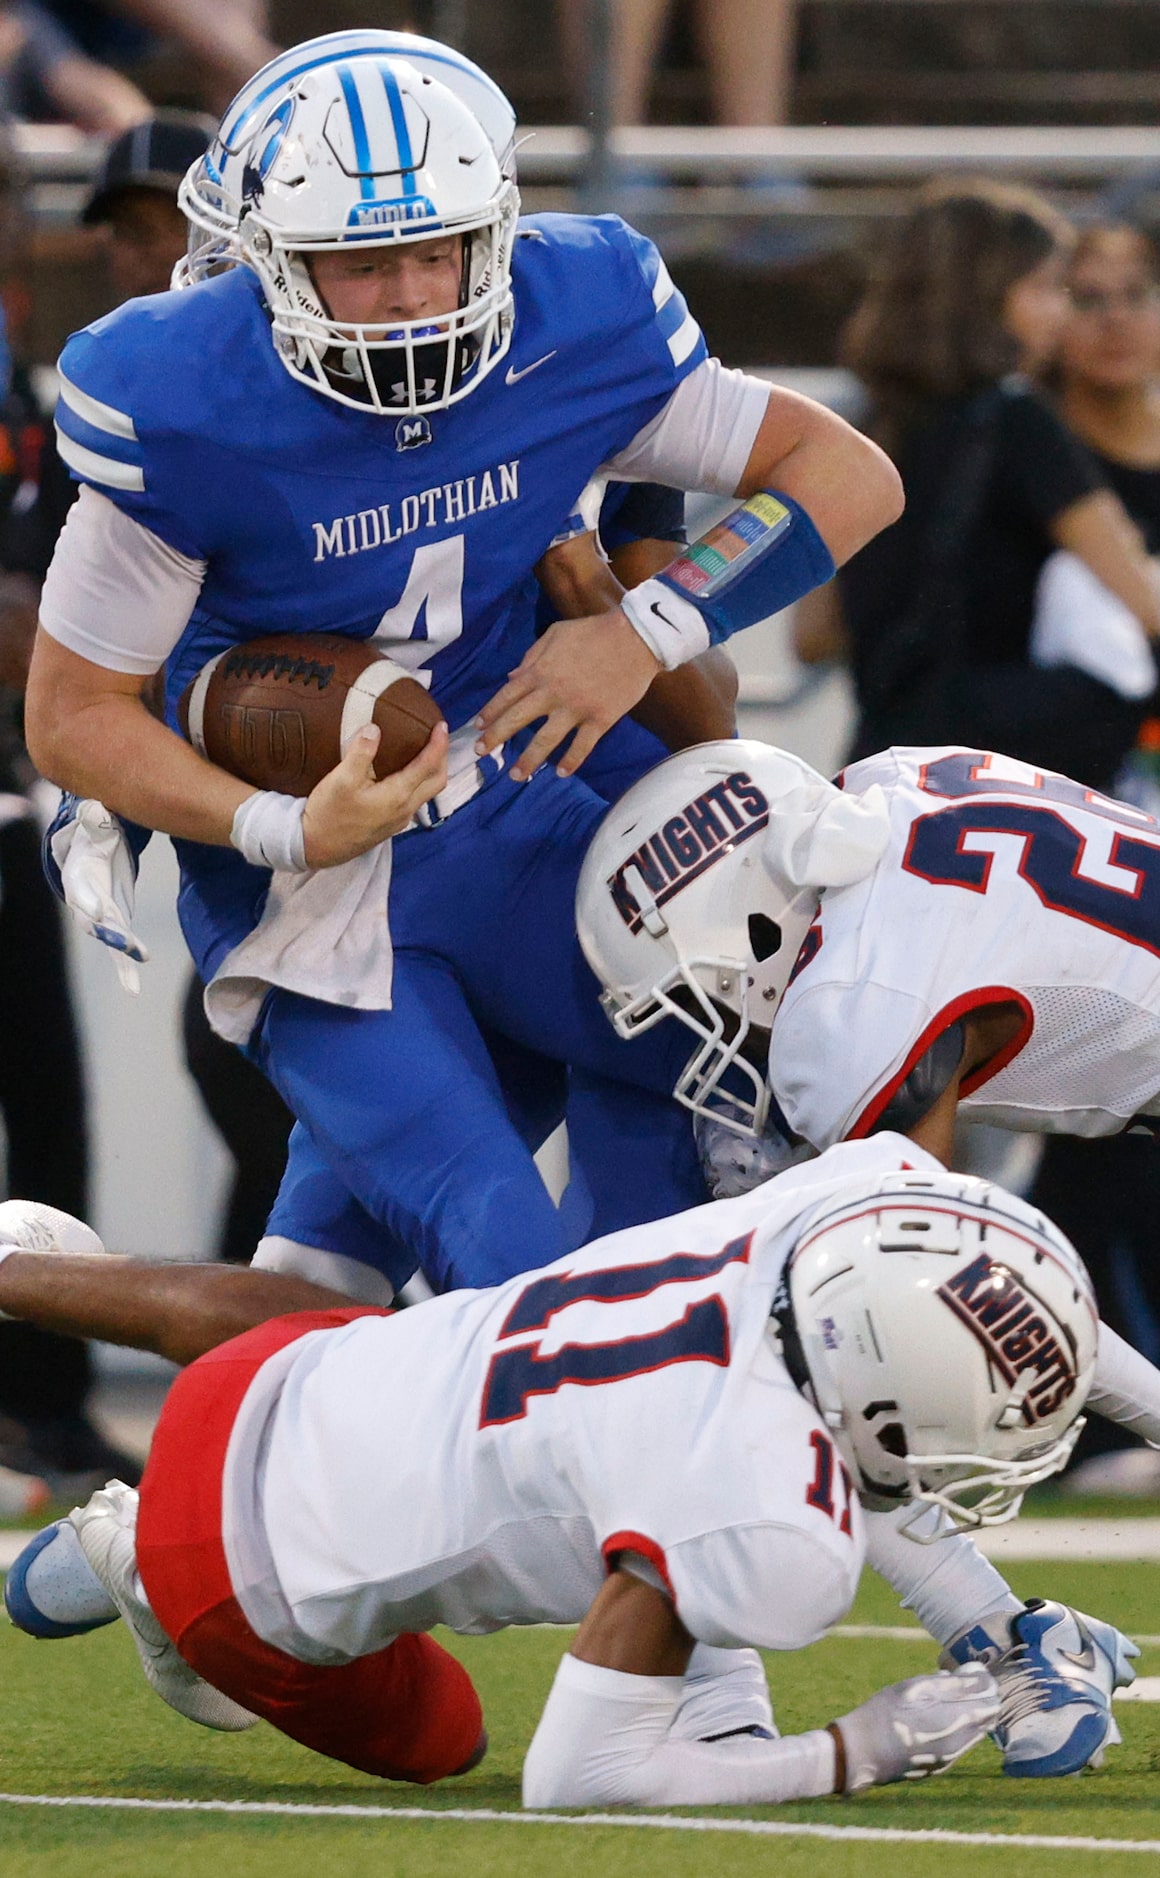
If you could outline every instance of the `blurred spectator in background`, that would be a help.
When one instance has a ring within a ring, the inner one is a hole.
[[[101,233],[108,258],[114,305],[129,298],[167,291],[175,265],[185,253],[188,229],[176,193],[186,170],[206,149],[218,126],[210,115],[180,110],[159,109],[109,147],[80,220]]]
[[[1030,382],[1054,352],[1068,309],[1065,275],[1073,242],[1071,228],[1045,200],[1028,191],[982,183],[928,189],[894,232],[848,333],[847,358],[869,393],[866,429],[890,451],[904,476],[906,515],[851,561],[821,600],[802,608],[797,643],[804,658],[837,641],[844,618],[861,715],[855,742],[857,755],[897,744],[963,742],[1008,753],[1107,788],[1136,737],[1145,704],[1076,664],[1032,665],[1030,652],[1040,574],[1057,547],[1070,551],[1151,637],[1160,630],[1157,588],[1138,532],[1087,450]]]
[[[161,110],[117,139],[107,152],[81,220],[100,232],[107,258],[114,306],[131,297],[167,291],[173,270],[186,251],[186,224],[177,202],[178,187],[188,167],[203,154],[217,126],[211,118],[192,112]],[[267,1079],[234,1048],[214,1035],[203,1012],[200,984],[192,977],[181,1014],[185,1059],[210,1118],[234,1160],[217,1254],[233,1262],[248,1263],[264,1229],[283,1171],[291,1117]],[[6,542],[0,539],[0,559],[34,581],[35,600],[76,489],[49,435],[40,455],[36,498],[13,522]]]
[[[114,136],[151,116],[150,102],[134,79],[143,62],[169,50],[182,58],[181,89],[219,113],[239,88],[278,49],[267,35],[265,0],[93,0],[18,0],[0,7],[0,71],[5,108],[14,115],[35,120],[65,120],[95,135]]]
[[[49,13],[34,5],[0,7],[0,104],[6,114],[32,120],[66,121],[93,135],[111,136],[148,116],[149,102],[135,84],[103,62],[87,56],[69,34],[61,29]]]
[[[131,297],[166,291],[174,267],[186,249],[186,223],[177,203],[177,189],[186,170],[204,151],[217,125],[209,116],[178,110],[160,110],[116,139],[107,149],[80,220],[98,235],[108,270],[111,308]],[[0,538],[0,564],[33,580],[35,600],[77,489],[60,457],[49,425],[33,480]]]
[[[715,120],[722,125],[753,126],[784,124],[788,118],[792,92],[798,0],[697,0],[695,13],[698,36],[708,75],[711,107]],[[672,0],[612,0],[612,32],[613,118],[616,123],[635,125],[647,121],[649,90]]]
[[[1109,485],[1114,489],[1142,533],[1149,554],[1160,555],[1160,264],[1153,244],[1141,230],[1119,224],[1096,224],[1081,231],[1069,268],[1070,309],[1062,330],[1057,361],[1059,408],[1071,428],[1087,443]]]
[[[699,41],[707,68],[711,107],[715,120],[724,125],[759,126],[786,123],[792,97],[798,0],[697,0],[695,16]],[[611,19],[611,111],[615,124],[638,125],[647,121],[650,91],[673,0],[609,0]],[[589,0],[557,0],[556,18],[566,66],[577,83],[589,66]]]
[[[38,863],[40,835],[29,792],[35,778],[24,751],[21,720],[22,699],[36,616],[40,580],[5,550],[34,496],[47,431],[24,370],[12,361],[5,338],[0,344],[0,1108],[6,1145],[5,1172],[8,1191],[85,1215],[88,1162],[83,1077],[58,910]],[[0,1466],[25,1477],[46,1479],[61,1494],[77,1494],[126,1467],[135,1479],[135,1463],[107,1443],[85,1412],[93,1372],[84,1343],[0,1323]],[[9,153],[0,146],[0,266],[6,288],[19,283],[22,264],[19,178]]]
[[[1099,224],[1082,231],[1069,268],[1070,310],[1061,333],[1056,378],[1059,406],[1071,427],[1087,443],[1108,483],[1118,493],[1153,556],[1160,553],[1160,289],[1156,251],[1143,233],[1123,225]],[[1153,1361],[1160,1359],[1160,1219],[1156,1206],[1156,1144],[1145,1137],[1123,1135],[1095,1141],[1049,1136],[1033,1197],[1082,1249],[1096,1286],[1103,1318]],[[1131,1494],[1160,1493],[1160,1452],[1118,1440],[1119,1431],[1096,1417],[1085,1431],[1067,1482],[1073,1491]],[[1160,720],[1150,716],[1116,788],[1153,813],[1160,812],[1160,791],[1154,770],[1160,745]]]

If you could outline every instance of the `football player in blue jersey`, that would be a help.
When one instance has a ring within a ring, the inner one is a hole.
[[[558,1254],[562,1225],[505,1110],[479,1028],[658,1093],[671,1088],[682,1044],[660,1031],[631,1050],[608,1031],[575,939],[572,902],[578,868],[602,803],[573,776],[601,734],[637,702],[661,667],[675,667],[816,584],[898,512],[899,484],[885,457],[826,410],[717,365],[652,246],[613,218],[544,217],[517,224],[517,194],[481,119],[435,76],[383,51],[380,34],[342,34],[295,49],[251,82],[185,187],[185,208],[203,236],[188,290],[133,303],[71,340],[62,359],[61,449],[82,486],[46,585],[28,700],[29,743],[44,774],[178,840],[182,920],[216,1028],[251,1051],[305,1125],[315,1150],[369,1214],[412,1248],[439,1284],[498,1278]],[[255,790],[208,764],[144,707],[143,689],[165,663],[169,709],[210,657],[272,630],[344,632],[375,644],[428,681],[447,718],[412,766],[376,783],[368,731],[305,802]],[[742,498],[726,530],[598,615],[535,634],[533,568],[599,468]]]
[[[485,1034],[510,1117],[529,1149],[536,1152],[567,1116],[569,1181],[562,1203],[565,1233],[576,1243],[658,1217],[676,1193],[695,1206],[706,1196],[693,1133],[678,1120],[665,1122],[666,1098],[558,1063],[493,1032]],[[414,1255],[365,1212],[329,1170],[300,1125],[293,1133],[287,1160],[285,1128],[271,1145],[285,1166],[267,1229],[245,1249],[260,1268],[296,1271],[370,1303],[387,1303],[405,1287],[408,1300],[420,1289]],[[593,489],[536,569],[542,592],[537,612],[538,632],[560,617],[580,617],[616,602],[622,587],[661,570],[686,540],[683,494],[654,484],[613,484]],[[133,928],[137,856],[149,832],[124,823],[99,804],[65,796],[45,841],[45,867],[52,885],[90,934],[113,948],[125,983],[136,989],[136,962],[148,958]],[[722,647],[675,671],[660,674],[635,710],[601,738],[579,774],[607,803],[672,750],[735,733],[736,670]],[[228,1067],[235,1052],[210,1033],[197,1006],[207,1043],[215,1043],[213,1095],[237,1108],[252,1092]],[[597,529],[587,526],[599,501]],[[237,1072],[254,1073],[238,1057]],[[193,1007],[186,1002],[187,1037]]]

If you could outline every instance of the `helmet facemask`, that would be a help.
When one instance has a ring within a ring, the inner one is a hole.
[[[513,201],[498,222],[459,233],[463,245],[459,306],[446,314],[364,325],[335,320],[326,309],[310,269],[310,254],[335,250],[337,243],[287,251],[263,240],[263,229],[248,235],[243,221],[242,232],[248,260],[263,281],[273,313],[274,346],[291,374],[344,404],[397,417],[445,408],[465,397],[507,351],[512,325],[510,279],[506,276],[519,201]],[[409,241],[435,239],[430,232]]]
[[[667,1018],[675,1018],[699,1040],[674,1085],[673,1096],[694,1114],[708,1116],[739,1135],[760,1137],[765,1127],[770,1099],[765,1067],[769,1024],[817,907],[817,896],[808,890],[777,910],[776,920],[767,910],[755,910],[740,923],[749,947],[732,955],[682,957],[678,941],[640,874],[630,873],[645,932],[662,943],[671,965],[636,996],[608,988],[600,1002],[618,1034],[628,1040]],[[759,884],[769,892],[763,875]]]
[[[513,319],[511,260],[519,209],[518,192],[476,116],[448,87],[400,58],[367,51],[319,59],[280,85],[257,86],[252,107],[228,111],[220,139],[186,177],[179,200],[193,230],[189,252],[174,281],[186,285],[238,262],[251,267],[262,283],[277,353],[290,375],[338,403],[395,417],[440,410],[468,395],[503,357],[510,343]],[[315,283],[311,255],[407,245],[454,236],[464,244],[458,306],[416,319],[362,324],[333,317]]]

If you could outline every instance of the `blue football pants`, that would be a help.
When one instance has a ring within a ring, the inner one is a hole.
[[[687,1115],[668,1096],[689,1051],[683,1028],[667,1023],[627,1045],[609,1026],[575,934],[574,891],[584,852],[606,805],[582,784],[547,771],[521,787],[504,776],[436,831],[412,833],[396,841],[390,908],[395,951],[394,1006],[386,1012],[355,1011],[276,990],[268,999],[254,1047],[259,1061],[304,1126],[270,1229],[296,1239],[365,1257],[366,1235],[356,1229],[349,1246],[336,1243],[335,1211],[315,1177],[328,1170],[386,1235],[381,1258],[397,1282],[402,1247],[438,1289],[491,1283],[562,1256],[577,1240],[545,1191],[524,1136],[512,1117],[480,1027],[614,1084],[635,1085],[652,1095],[634,1108],[626,1095],[623,1113],[634,1116],[631,1145],[599,1201],[598,1231],[677,1211],[704,1198]],[[329,1238],[311,1235],[310,1198]]]

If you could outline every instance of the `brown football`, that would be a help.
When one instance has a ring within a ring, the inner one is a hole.
[[[372,720],[382,731],[374,769],[380,779],[401,769],[418,754],[443,714],[424,687],[370,643],[336,635],[283,635],[259,638],[229,649],[207,663],[181,696],[178,708],[181,731],[205,758],[256,787],[305,797],[337,763],[357,731]]]

